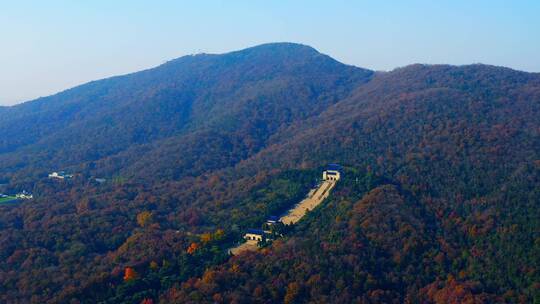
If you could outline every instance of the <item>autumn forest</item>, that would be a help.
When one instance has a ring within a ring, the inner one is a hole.
[[[540,303],[540,74],[486,65],[411,65],[388,72],[377,72],[343,64],[308,46],[290,43],[272,43],[220,55],[204,54],[182,57],[145,71],[92,82],[12,107],[0,107],[0,193],[15,194],[26,190],[33,198],[0,204],[0,303],[489,303]],[[297,223],[283,228],[283,237],[261,245],[261,249],[232,256],[227,250],[240,242],[247,228],[258,228],[270,215],[279,215],[301,200],[321,178],[322,169],[331,162],[343,166],[343,177],[320,206],[310,211]],[[74,176],[63,179],[48,178],[48,174],[63,171]]]

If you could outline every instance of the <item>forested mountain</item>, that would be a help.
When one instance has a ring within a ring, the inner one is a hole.
[[[328,204],[296,228],[295,236],[264,253],[233,259],[227,264],[208,271],[198,280],[174,289],[168,299],[180,303],[199,298],[212,303],[216,294],[226,302],[254,300],[263,303],[269,298],[291,302],[401,302],[453,303],[538,302],[539,259],[540,145],[540,84],[538,75],[481,65],[460,67],[415,65],[380,75],[340,102],[306,124],[295,125],[284,132],[294,135],[255,156],[241,167],[249,175],[266,168],[303,166],[310,167],[337,160],[351,168],[362,168],[368,172],[349,172],[347,181]]]
[[[286,43],[265,45],[222,55],[198,55],[179,58],[154,69],[94,82],[52,96],[0,110],[0,178],[13,190],[32,189],[36,199],[15,205],[0,206],[0,300],[10,303],[170,303],[393,303],[512,303],[540,301],[540,75],[491,66],[412,65],[389,72],[374,72],[342,64],[306,46]],[[286,237],[259,251],[228,258],[227,249],[241,238],[243,231],[300,200],[319,176],[321,167],[334,161],[345,166],[345,176],[324,203],[287,231]],[[45,179],[45,172],[64,168],[76,174],[72,180],[60,182]],[[109,182],[97,184],[90,177],[106,177]]]
[[[294,44],[269,44],[221,55],[199,55],[182,57],[150,70],[89,83],[58,94],[9,108],[0,115],[0,163],[0,172],[8,175],[16,169],[21,174],[36,175],[62,167],[78,170],[82,164],[95,169],[98,173],[107,175],[124,173],[130,175],[138,173],[143,166],[153,174],[176,178],[190,170],[190,175],[231,165],[264,147],[266,139],[278,129],[298,120],[302,120],[319,113],[326,107],[347,95],[356,86],[370,79],[373,72],[342,64],[306,46]],[[106,164],[95,165],[100,161]]]

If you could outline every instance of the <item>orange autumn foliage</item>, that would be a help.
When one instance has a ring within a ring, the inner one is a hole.
[[[123,276],[124,281],[128,281],[131,280],[136,279],[138,275],[134,269],[130,267],[126,267],[125,269],[124,278]]]
[[[187,253],[192,254],[199,248],[199,245],[197,243],[193,243],[188,247],[187,252]]]
[[[425,298],[425,300],[431,303],[442,304],[447,304],[469,303],[473,304],[480,303],[488,303],[489,299],[487,294],[478,291],[475,287],[475,283],[470,281],[458,281],[453,275],[449,275],[446,281],[436,281],[421,289],[421,293]]]

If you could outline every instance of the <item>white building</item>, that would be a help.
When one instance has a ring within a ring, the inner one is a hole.
[[[16,198],[21,199],[33,199],[33,195],[31,193],[24,191],[23,192],[16,194]]]
[[[277,224],[280,223],[280,220],[278,216],[270,216],[266,221],[267,226],[272,226]]]
[[[70,174],[66,174],[66,173],[62,171],[60,172],[53,172],[48,175],[49,178],[58,179],[68,179],[73,177],[74,176]]]
[[[331,164],[327,166],[327,168],[323,173],[322,179],[325,181],[338,181],[341,177],[342,173],[342,169],[340,165],[335,164]]]
[[[107,180],[104,178],[95,178],[94,181],[100,184],[105,183]]]
[[[258,242],[262,242],[265,236],[265,234],[263,230],[257,229],[248,229],[248,231],[244,236],[244,240],[245,238],[248,243],[253,243],[257,244]]]

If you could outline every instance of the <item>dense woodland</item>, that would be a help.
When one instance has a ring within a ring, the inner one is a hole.
[[[389,72],[375,72],[344,65],[305,46],[293,44],[271,44],[222,55],[185,56],[150,70],[91,83],[14,107],[0,108],[0,182],[6,191],[31,190],[36,199],[0,207],[0,302],[13,303],[309,303],[540,303],[540,75],[491,66],[412,65]],[[344,177],[323,204],[287,230],[285,236],[258,251],[230,257],[226,250],[239,241],[245,229],[259,226],[267,216],[279,214],[303,198],[319,177],[324,164],[338,162],[345,167]],[[73,179],[62,181],[46,179],[46,173],[63,169],[75,174]],[[106,178],[106,183],[95,182],[95,177]]]

